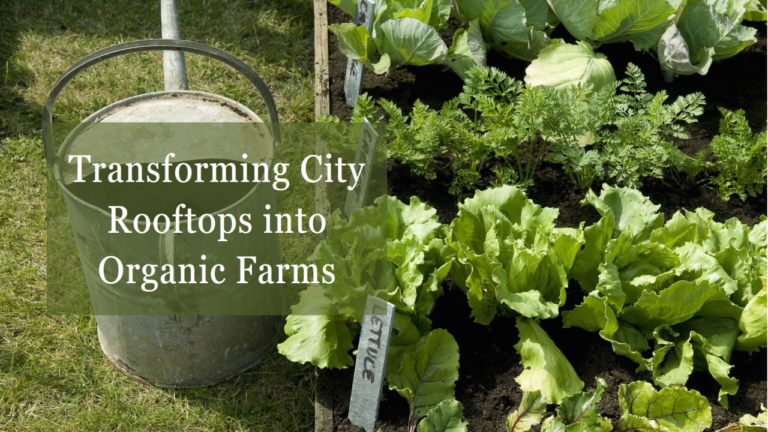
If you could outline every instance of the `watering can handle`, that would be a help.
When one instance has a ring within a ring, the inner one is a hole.
[[[220,61],[232,67],[246,77],[256,88],[264,100],[268,111],[275,146],[279,145],[280,141],[279,120],[274,100],[267,86],[255,71],[239,59],[223,51],[201,43],[183,40],[155,39],[148,39],[117,44],[97,51],[85,57],[73,65],[62,74],[53,86],[44,106],[42,123],[44,148],[47,161],[52,165],[54,160],[54,146],[52,128],[52,113],[56,99],[65,86],[80,72],[94,65],[110,58],[130,53],[146,51],[165,51],[172,50],[188,52],[203,55]]]

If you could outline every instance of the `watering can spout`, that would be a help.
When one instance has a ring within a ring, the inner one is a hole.
[[[165,91],[185,90],[189,89],[185,63],[184,53],[180,51],[163,51],[164,84]],[[161,12],[162,34],[163,39],[179,40],[181,37],[176,6],[174,0],[161,0]]]

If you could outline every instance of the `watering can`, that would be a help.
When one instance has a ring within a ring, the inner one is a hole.
[[[67,170],[67,155],[90,154],[100,149],[83,147],[82,135],[88,125],[103,123],[223,122],[252,124],[254,133],[267,139],[244,140],[238,144],[222,143],[220,151],[233,157],[247,151],[260,154],[271,164],[275,147],[280,141],[277,111],[270,92],[261,78],[247,65],[230,54],[203,44],[185,40],[151,39],[118,44],[95,52],[74,64],[57,80],[45,104],[43,115],[43,138],[47,161],[54,171],[56,182],[62,191],[72,225],[92,304],[112,304],[127,301],[118,289],[103,283],[98,274],[99,262],[107,255],[140,258],[153,257],[160,260],[172,260],[183,252],[200,255],[196,248],[206,249],[198,243],[185,242],[183,236],[172,237],[150,233],[137,240],[133,237],[105,238],[94,227],[109,226],[111,215],[106,209],[78,194]],[[100,314],[95,307],[99,342],[105,355],[113,365],[131,378],[160,387],[187,388],[213,385],[233,377],[259,363],[275,345],[279,334],[282,317],[274,315],[214,315]],[[139,95],[113,103],[92,114],[70,133],[57,152],[54,146],[51,123],[54,104],[61,91],[78,73],[105,60],[129,53],[164,50],[166,91]],[[269,117],[267,124],[246,106],[225,97],[204,92],[186,90],[186,75],[183,62],[183,52],[198,54],[223,62],[242,74],[254,85],[265,102]],[[274,191],[266,184],[258,183],[227,207],[230,214],[264,208],[264,203],[274,202]],[[259,249],[265,261],[280,261],[279,245],[275,237],[263,238],[256,232],[227,248],[240,250]],[[120,155],[153,159],[152,151],[166,153],[162,148],[133,149],[131,140],[119,137],[105,137],[101,150],[119,159]],[[222,290],[211,289],[198,294],[190,301],[202,304],[216,300]],[[193,154],[196,150],[192,144],[186,151]]]

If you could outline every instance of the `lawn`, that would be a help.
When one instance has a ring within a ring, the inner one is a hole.
[[[60,430],[172,430],[305,431],[313,428],[313,370],[291,363],[273,351],[259,367],[227,383],[212,388],[191,390],[164,390],[140,384],[122,375],[108,363],[98,345],[94,318],[87,316],[51,316],[46,309],[46,225],[45,216],[46,176],[40,129],[41,108],[53,83],[66,68],[89,53],[119,42],[160,37],[160,1],[73,1],[9,0],[0,4],[0,431]],[[281,121],[310,121],[313,117],[312,2],[297,0],[191,0],[178,2],[182,37],[216,46],[242,59],[261,75],[274,94]],[[101,63],[72,81],[59,98],[53,117],[58,121],[75,122],[109,103],[137,94],[163,89],[161,53],[133,54]],[[265,116],[263,105],[247,81],[228,68],[202,57],[187,55],[190,89],[222,94],[243,103]]]

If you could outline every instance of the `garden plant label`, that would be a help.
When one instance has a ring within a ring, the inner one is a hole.
[[[352,424],[363,427],[367,432],[373,431],[377,420],[391,333],[394,316],[394,305],[376,297],[368,296],[365,307],[360,339],[355,366],[355,371],[350,402],[349,418]]]
[[[364,67],[363,63],[350,58],[348,59],[344,89],[346,101],[347,105],[354,107],[357,101],[358,97],[362,91],[362,86]],[[373,2],[369,0],[359,0],[357,7],[356,15],[354,21],[356,25],[363,25],[371,33],[374,21],[374,11],[375,7]]]
[[[363,120],[354,165],[360,167],[359,183],[354,187],[348,190],[344,210],[346,215],[350,215],[356,210],[363,206],[368,191],[368,187],[370,183],[372,170],[374,165],[374,158],[379,137],[376,131],[367,119]]]

